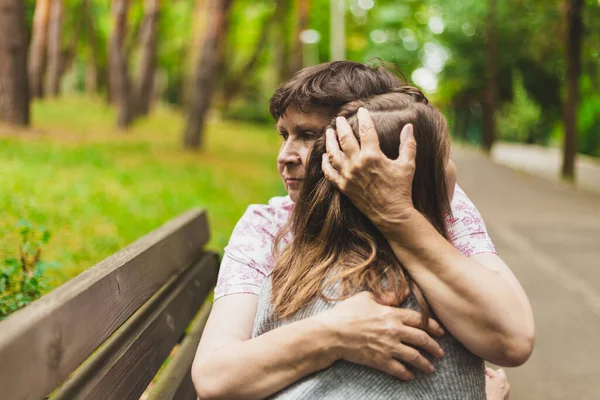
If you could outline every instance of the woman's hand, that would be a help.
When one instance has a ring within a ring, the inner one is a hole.
[[[393,307],[394,298],[392,294],[383,298],[378,298],[370,292],[361,292],[339,303],[334,307],[316,316],[338,334],[336,358],[375,368],[403,380],[414,379],[414,374],[404,365],[406,364],[425,372],[433,372],[435,367],[417,349],[423,350],[437,358],[443,356],[443,350],[431,336],[440,337],[444,332],[438,323],[431,318],[426,331],[420,330],[421,314],[412,310]]]
[[[345,118],[338,117],[336,121],[337,132],[328,129],[326,136],[327,154],[323,155],[322,166],[323,172],[329,181],[340,189],[384,234],[406,218],[415,210],[412,201],[412,186],[415,170],[416,146],[412,124],[405,125],[400,134],[401,138],[399,157],[395,160],[388,159],[380,149],[379,140],[369,112],[361,107],[358,112],[360,146],[357,141],[349,124]]]

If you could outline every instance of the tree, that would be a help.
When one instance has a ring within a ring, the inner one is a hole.
[[[30,120],[29,95],[27,60],[27,37],[24,6],[22,0],[3,0],[2,7],[0,11],[0,120],[11,123],[22,125],[28,125]]]
[[[296,0],[296,29],[294,37],[294,43],[290,68],[290,76],[303,68],[303,43],[301,39],[301,33],[308,28],[310,7],[310,0]]]
[[[278,83],[286,81],[291,77],[289,76],[290,70],[290,48],[289,19],[290,0],[283,0],[282,18],[275,21],[276,25],[275,33],[276,37],[274,47],[276,69],[278,72]]]
[[[495,140],[496,134],[496,119],[497,103],[498,81],[498,66],[499,64],[498,57],[496,8],[496,0],[488,0],[488,7],[486,25],[485,30],[486,42],[485,91],[483,105],[482,149],[489,154]]]
[[[257,64],[260,56],[266,47],[269,34],[274,23],[282,20],[285,14],[287,4],[287,0],[276,0],[275,9],[265,22],[262,27],[257,43],[253,52],[249,59],[239,72],[231,72],[224,86],[224,96],[223,100],[224,104],[224,108],[227,108],[231,101],[242,88],[243,81],[250,75]],[[279,40],[284,41],[284,38],[279,38]]]
[[[345,18],[345,0],[331,0],[330,7],[330,31],[331,29],[330,38],[330,59],[333,61],[344,60],[346,57],[345,51],[346,43]]]
[[[583,27],[582,15],[583,5],[583,0],[566,0],[564,4],[564,13],[566,25],[564,36],[564,41],[566,61],[566,77],[567,90],[563,113],[564,137],[562,177],[568,180],[575,180],[575,158],[577,146],[576,140],[577,136],[577,108],[579,100],[579,79],[581,71],[581,66]]]
[[[85,76],[84,83],[85,91],[89,94],[95,94],[98,87],[98,77],[101,67],[100,67],[98,42],[96,30],[95,20],[89,0],[83,0],[81,18],[85,28],[85,35],[89,51],[86,62]]]
[[[141,36],[141,52],[142,52],[140,64],[139,79],[135,93],[135,103],[134,101],[136,115],[146,115],[148,114],[153,93],[156,64],[157,40],[157,29],[160,10],[160,0],[145,0],[145,13]]]
[[[44,94],[44,78],[46,70],[47,60],[48,25],[50,12],[51,0],[37,0],[34,15],[31,44],[29,50],[29,72],[30,94],[32,98],[42,98]]]
[[[114,99],[118,109],[117,116],[117,125],[121,128],[126,128],[132,123],[132,115],[130,93],[130,85],[128,73],[128,62],[124,48],[127,31],[127,16],[129,8],[129,0],[113,0],[112,6],[113,24],[113,30],[109,47],[109,81],[111,97]]]
[[[48,41],[48,92],[50,96],[58,96],[60,89],[60,81],[62,74],[62,62],[61,53],[62,24],[64,7],[63,0],[52,0],[50,12],[49,32]]]
[[[203,133],[206,117],[214,89],[215,78],[222,58],[220,54],[223,50],[224,39],[228,28],[228,16],[233,0],[208,0],[208,13],[211,17],[207,25],[207,31],[204,40],[202,50],[197,61],[194,88],[188,112],[188,120],[183,139],[183,147],[189,149],[199,149],[202,145]]]

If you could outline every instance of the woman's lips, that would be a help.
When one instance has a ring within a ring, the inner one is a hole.
[[[303,180],[302,178],[285,178],[285,183],[288,185],[296,185],[300,184]]]

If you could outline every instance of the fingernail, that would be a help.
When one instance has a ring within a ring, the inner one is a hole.
[[[344,120],[344,117],[342,117],[338,116],[337,118],[336,116],[336,124],[338,124]]]
[[[333,129],[329,128],[326,130],[326,135],[331,135],[333,133]]]
[[[440,336],[444,335],[445,332],[444,331],[442,328],[439,328],[439,332],[438,330]]]
[[[431,364],[428,368],[428,372],[431,373],[433,373],[435,371],[435,367],[432,365]]]

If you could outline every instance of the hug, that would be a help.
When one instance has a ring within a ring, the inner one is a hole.
[[[305,68],[279,87],[272,98],[270,108],[283,142],[276,162],[288,195],[271,199],[266,205],[251,205],[236,226],[222,260],[213,307],[192,367],[192,377],[199,398],[369,399],[503,399],[508,393],[505,373],[485,368],[484,360],[508,368],[524,364],[534,348],[534,322],[528,298],[511,270],[496,253],[479,212],[457,183],[457,170],[450,157],[450,141],[446,119],[417,88],[411,87],[385,67],[342,61]]]

